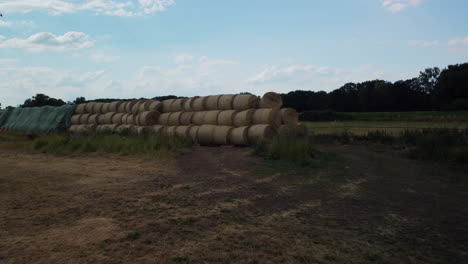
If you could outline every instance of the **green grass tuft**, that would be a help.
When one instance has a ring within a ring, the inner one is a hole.
[[[259,155],[268,159],[285,161],[292,162],[302,165],[308,165],[314,157],[315,152],[312,143],[309,138],[301,138],[289,136],[279,136],[270,140],[266,140],[254,145],[254,149],[255,153]]]

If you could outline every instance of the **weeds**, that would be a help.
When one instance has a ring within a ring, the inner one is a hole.
[[[141,237],[141,233],[138,231],[131,231],[133,232],[129,232],[127,235],[127,238],[133,240],[135,240]]]
[[[313,145],[309,138],[300,138],[288,136],[279,136],[267,141],[263,141],[259,143],[254,145],[254,149],[255,153],[268,159],[275,160],[279,160],[293,162],[297,163],[301,165],[308,165],[311,161],[314,156],[314,152]]]

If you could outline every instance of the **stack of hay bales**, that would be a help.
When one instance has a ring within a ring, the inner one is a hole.
[[[138,133],[145,133],[151,130],[151,126],[156,125],[158,121],[162,104],[156,100],[133,100],[129,101],[115,101],[108,103],[91,102],[83,104],[77,105],[74,115],[71,118],[72,125],[69,129],[70,132],[80,134],[87,134],[97,132],[121,132],[127,130]]]

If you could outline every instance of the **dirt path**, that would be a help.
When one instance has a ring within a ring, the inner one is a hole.
[[[54,157],[47,155],[34,155],[0,150],[0,262],[17,263],[462,263],[467,261],[468,215],[466,186],[460,186],[444,179],[451,179],[458,174],[436,166],[401,158],[391,151],[377,152],[365,146],[319,146],[321,151],[339,154],[339,159],[324,162],[305,172],[293,172],[287,167],[272,166],[250,154],[249,149],[228,147],[214,148],[199,147],[172,160],[152,161],[126,157]]]

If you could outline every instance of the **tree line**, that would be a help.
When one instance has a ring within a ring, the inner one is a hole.
[[[468,110],[468,63],[449,66],[441,71],[438,67],[428,68],[420,72],[419,76],[411,79],[392,82],[381,80],[375,80],[358,83],[348,83],[337,89],[330,92],[320,91],[293,91],[286,94],[282,94],[284,106],[294,108],[301,112],[306,111],[323,111],[327,110],[341,112],[381,112],[404,111],[427,111],[450,110]],[[102,98],[88,101],[83,97],[77,97],[72,103],[50,97],[44,94],[38,94],[28,99],[19,107],[34,107],[47,105],[58,106],[66,104],[78,104],[88,102],[108,102],[121,99]],[[169,96],[158,96],[150,99],[161,100],[178,98],[170,94]]]

